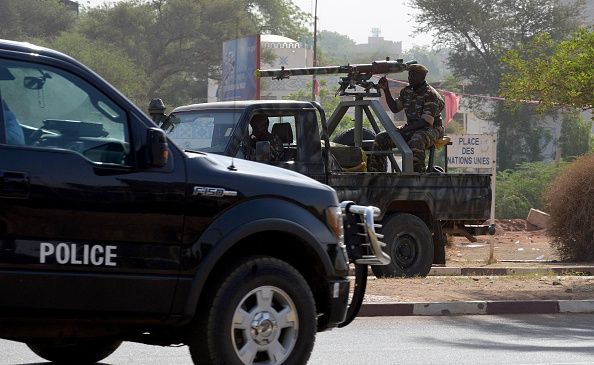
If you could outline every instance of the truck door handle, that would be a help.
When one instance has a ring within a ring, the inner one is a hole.
[[[29,194],[30,180],[28,174],[21,172],[16,172],[0,171],[0,197],[17,198],[27,198]]]

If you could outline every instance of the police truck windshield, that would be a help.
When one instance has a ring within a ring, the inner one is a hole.
[[[168,137],[180,147],[184,149],[217,153],[223,153],[232,136],[241,113],[225,111],[215,112],[211,111],[205,112],[196,111],[187,113],[178,113],[172,117],[172,129],[168,129]]]

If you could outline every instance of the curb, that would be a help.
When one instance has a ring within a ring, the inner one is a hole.
[[[442,316],[465,315],[490,315],[513,314],[545,314],[568,313],[594,313],[594,300],[542,300],[538,301],[478,301],[454,302],[386,303],[363,303],[360,311],[357,317],[402,316]]]
[[[528,268],[530,267],[438,267],[436,266],[431,268],[428,276],[487,276],[510,275],[533,274],[542,274],[544,275],[552,273],[561,275],[566,274],[577,274],[590,276],[594,275],[594,266],[553,266],[549,267],[543,266]]]

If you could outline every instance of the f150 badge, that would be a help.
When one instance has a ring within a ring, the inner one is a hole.
[[[116,260],[117,256],[117,246],[109,245],[96,245],[69,243],[59,243],[55,244],[41,241],[40,246],[39,262],[43,264],[49,261],[50,262],[54,261],[59,264],[85,265],[100,266],[117,266]]]
[[[193,196],[201,196],[218,197],[231,196],[233,197],[238,195],[237,191],[232,191],[221,188],[207,187],[195,186],[193,189]]]

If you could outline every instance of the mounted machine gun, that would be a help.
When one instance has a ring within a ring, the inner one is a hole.
[[[371,151],[370,146],[374,140],[364,139],[363,120],[363,112],[367,117],[376,135],[381,130],[374,114],[395,143],[397,152],[402,156],[401,168],[398,164],[393,154],[389,153],[388,155],[393,171],[413,172],[412,152],[404,139],[397,129],[377,98],[381,97],[380,89],[377,84],[369,80],[375,75],[382,75],[407,71],[410,65],[418,63],[414,60],[405,62],[401,59],[392,62],[389,57],[385,60],[377,61],[367,64],[357,64],[341,66],[314,67],[304,68],[287,68],[264,70],[256,70],[256,77],[271,77],[277,80],[287,79],[293,76],[338,74],[346,72],[347,76],[341,77],[335,96],[353,96],[355,100],[342,100],[327,121],[323,120],[323,126],[326,136],[331,136],[349,108],[355,107],[355,124],[353,132],[353,141],[348,143],[366,149],[368,154],[376,153],[386,155],[385,151]],[[364,91],[357,91],[357,86],[361,87]]]
[[[371,77],[375,75],[404,72],[408,70],[408,66],[418,62],[412,61],[405,62],[401,59],[392,62],[389,57],[385,60],[379,61],[374,61],[369,64],[356,64],[340,66],[309,67],[303,68],[286,68],[266,70],[256,70],[256,77],[271,77],[276,80],[288,79],[292,76],[323,75],[334,74],[348,74],[340,79],[338,88],[335,95],[344,96],[360,96],[377,97],[381,96],[377,83],[370,81]],[[364,89],[364,93],[355,91],[357,86]],[[369,92],[374,88],[375,92]]]

